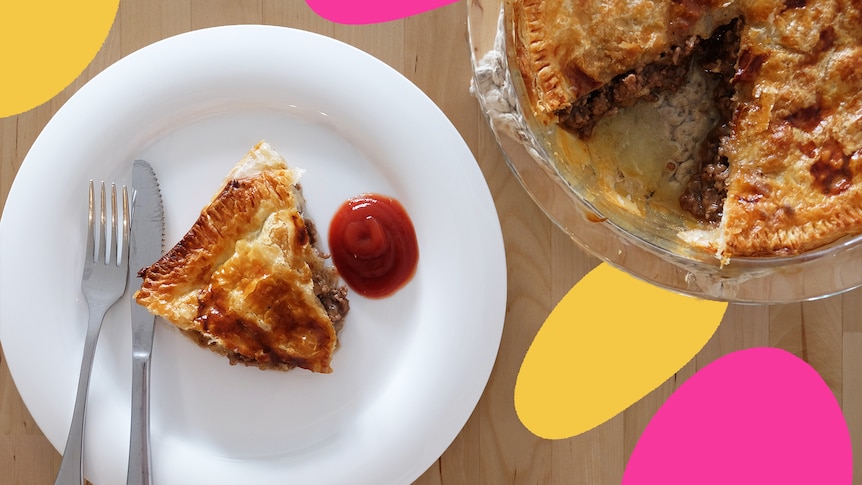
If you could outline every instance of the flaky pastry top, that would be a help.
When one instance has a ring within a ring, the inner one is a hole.
[[[243,158],[185,236],[157,262],[139,273],[143,280],[135,299],[155,314],[168,320],[201,344],[238,362],[265,368],[289,369],[296,366],[323,373],[331,372],[330,362],[338,340],[334,325],[315,293],[313,273],[322,270],[323,260],[313,245],[302,213],[303,199],[297,185],[298,172],[289,168],[284,159],[262,141]]]

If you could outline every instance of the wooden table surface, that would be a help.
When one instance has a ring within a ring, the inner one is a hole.
[[[862,292],[856,291],[814,302],[765,306],[730,305],[717,332],[700,353],[674,377],[618,416],[583,435],[553,442],[535,437],[522,426],[515,413],[513,401],[514,381],[528,346],[557,301],[599,261],[585,253],[542,214],[509,171],[468,87],[471,75],[464,1],[403,20],[373,25],[342,26],[320,18],[301,0],[121,0],[112,31],[95,59],[72,85],[47,103],[21,115],[0,119],[0,207],[4,204],[18,168],[42,128],[65,101],[90,78],[125,55],[168,36],[210,26],[244,23],[283,25],[321,33],[357,46],[392,66],[418,85],[448,116],[472,150],[488,182],[499,213],[507,253],[508,275],[508,307],[498,359],[485,391],[470,420],[445,453],[415,483],[426,484],[618,484],[631,451],[651,417],[676,387],[706,364],[734,350],[758,346],[785,348],[812,365],[829,385],[843,409],[854,442],[854,463],[862,464],[862,356]],[[4,360],[0,364],[0,484],[52,484],[61,456],[50,446],[21,401]]]

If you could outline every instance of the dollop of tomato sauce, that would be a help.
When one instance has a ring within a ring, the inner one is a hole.
[[[418,265],[419,251],[413,223],[403,206],[393,198],[377,194],[363,194],[346,201],[336,212],[329,227],[329,245],[333,263],[348,286],[361,295],[372,298],[383,298],[397,292],[412,278]]]

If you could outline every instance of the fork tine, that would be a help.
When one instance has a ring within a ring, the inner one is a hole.
[[[94,184],[92,180],[89,181],[89,205],[88,224],[86,248],[86,256],[90,262],[94,261],[95,255],[95,239],[94,235],[95,213],[95,203]]]
[[[123,214],[122,225],[122,251],[120,265],[128,265],[130,244],[130,207],[127,187],[124,185],[122,189]]]
[[[109,248],[109,253],[108,264],[119,264],[117,258],[119,245],[123,243],[119,238],[120,235],[117,230],[118,226],[119,213],[119,209],[117,202],[116,186],[113,182],[111,185],[111,209],[112,207],[111,216],[111,244]]]
[[[100,236],[97,248],[97,260],[102,263],[105,263],[106,247],[106,216],[107,210],[106,197],[105,184],[103,180],[101,183],[101,195],[100,199],[101,203],[99,237]]]

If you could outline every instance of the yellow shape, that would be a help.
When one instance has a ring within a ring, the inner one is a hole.
[[[705,345],[718,327],[728,304],[681,295],[644,282],[604,263],[594,269],[575,285],[556,307],[538,332],[523,361],[515,386],[515,407],[520,420],[535,435],[548,439],[568,438],[585,432],[607,421],[656,388],[686,364]]]
[[[74,81],[93,59],[107,37],[119,6],[119,0],[5,0],[0,3],[0,84],[0,117],[12,116],[29,110],[49,100]]]

